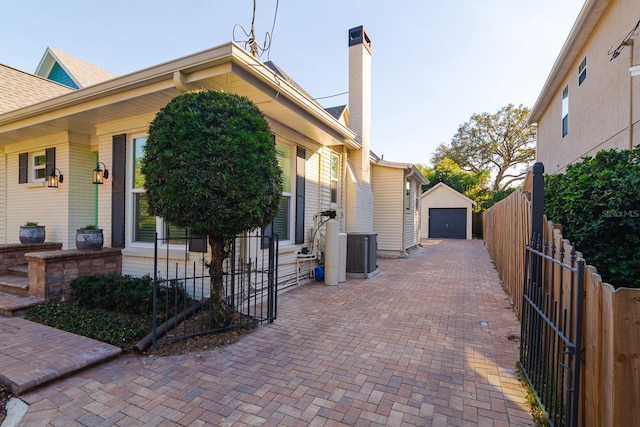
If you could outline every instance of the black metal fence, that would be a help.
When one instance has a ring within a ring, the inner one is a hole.
[[[154,260],[154,286],[153,325],[151,344],[154,348],[158,343],[178,340],[222,331],[234,328],[251,327],[263,322],[273,322],[277,316],[277,259],[278,243],[276,237],[254,234],[236,237],[226,250],[228,255],[223,263],[222,284],[224,291],[224,304],[215,303],[216,298],[211,298],[212,282],[209,272],[209,255],[206,239],[189,236],[156,238]]]
[[[531,243],[526,249],[525,268],[525,275],[521,321],[521,337],[520,360],[522,369],[544,410],[551,426],[577,426],[580,397],[579,393],[582,350],[582,329],[584,290],[584,259],[576,259],[576,251],[566,254],[564,246],[557,248],[553,242],[550,246],[541,243],[541,236],[534,234]]]

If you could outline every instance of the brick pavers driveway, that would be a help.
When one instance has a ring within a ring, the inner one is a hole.
[[[21,425],[49,425],[195,426],[208,425],[337,426],[341,425],[436,426],[508,426],[533,424],[524,403],[524,392],[514,373],[518,352],[519,325],[482,241],[428,240],[406,259],[379,259],[381,274],[368,280],[353,279],[334,287],[313,282],[280,295],[277,322],[259,327],[256,332],[223,349],[182,356],[154,357],[121,356],[107,363],[80,372],[21,396],[30,406]]]

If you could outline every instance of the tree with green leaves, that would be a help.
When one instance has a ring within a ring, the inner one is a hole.
[[[640,288],[640,195],[640,146],[630,150],[604,150],[597,153],[595,157],[584,157],[580,162],[568,165],[565,174],[545,175],[545,213],[551,221],[563,225],[563,236],[571,241],[589,263],[596,267],[603,280],[617,287],[629,287]]]
[[[503,190],[525,177],[526,169],[535,159],[535,127],[528,124],[529,109],[521,105],[517,107],[510,104],[493,114],[487,113],[473,114],[470,120],[460,126],[449,145],[440,144],[431,158],[431,162],[435,165],[447,157],[454,161],[465,170],[472,172],[479,172],[483,170],[490,170],[494,176],[492,191]]]
[[[268,124],[260,110],[246,97],[215,91],[198,91],[181,94],[159,111],[150,125],[141,172],[145,175],[145,185],[150,214],[160,216],[173,225],[188,228],[192,235],[207,236],[211,251],[210,271],[212,304],[224,306],[223,263],[228,254],[229,245],[237,235],[268,225],[277,214],[282,191],[282,172],[277,162],[275,142]]]

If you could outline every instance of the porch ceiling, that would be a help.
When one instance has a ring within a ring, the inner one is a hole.
[[[277,122],[307,139],[320,145],[336,145],[347,144],[351,147],[359,145],[354,141],[356,135],[338,122],[318,105],[301,94],[292,86],[234,44],[230,44],[142,71],[124,76],[27,107],[0,115],[0,145],[5,145],[54,133],[65,131],[95,136],[97,126],[135,116],[155,113],[183,90],[210,89],[234,93],[250,98],[271,121]]]

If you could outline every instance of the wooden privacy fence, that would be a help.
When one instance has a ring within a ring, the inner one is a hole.
[[[620,288],[616,290],[611,284],[603,283],[594,266],[587,266],[585,277],[582,344],[583,344],[579,414],[580,426],[625,426],[638,425],[638,407],[640,400],[640,289]],[[504,288],[511,298],[519,317],[522,312],[523,288],[525,273],[525,251],[531,237],[531,225],[532,205],[528,194],[519,189],[484,213],[483,224],[483,235],[485,244],[492,257],[503,282]],[[569,242],[562,237],[560,227],[545,219],[543,226],[543,239],[550,247],[554,241],[557,247],[571,247]],[[578,251],[577,258],[583,258]]]

